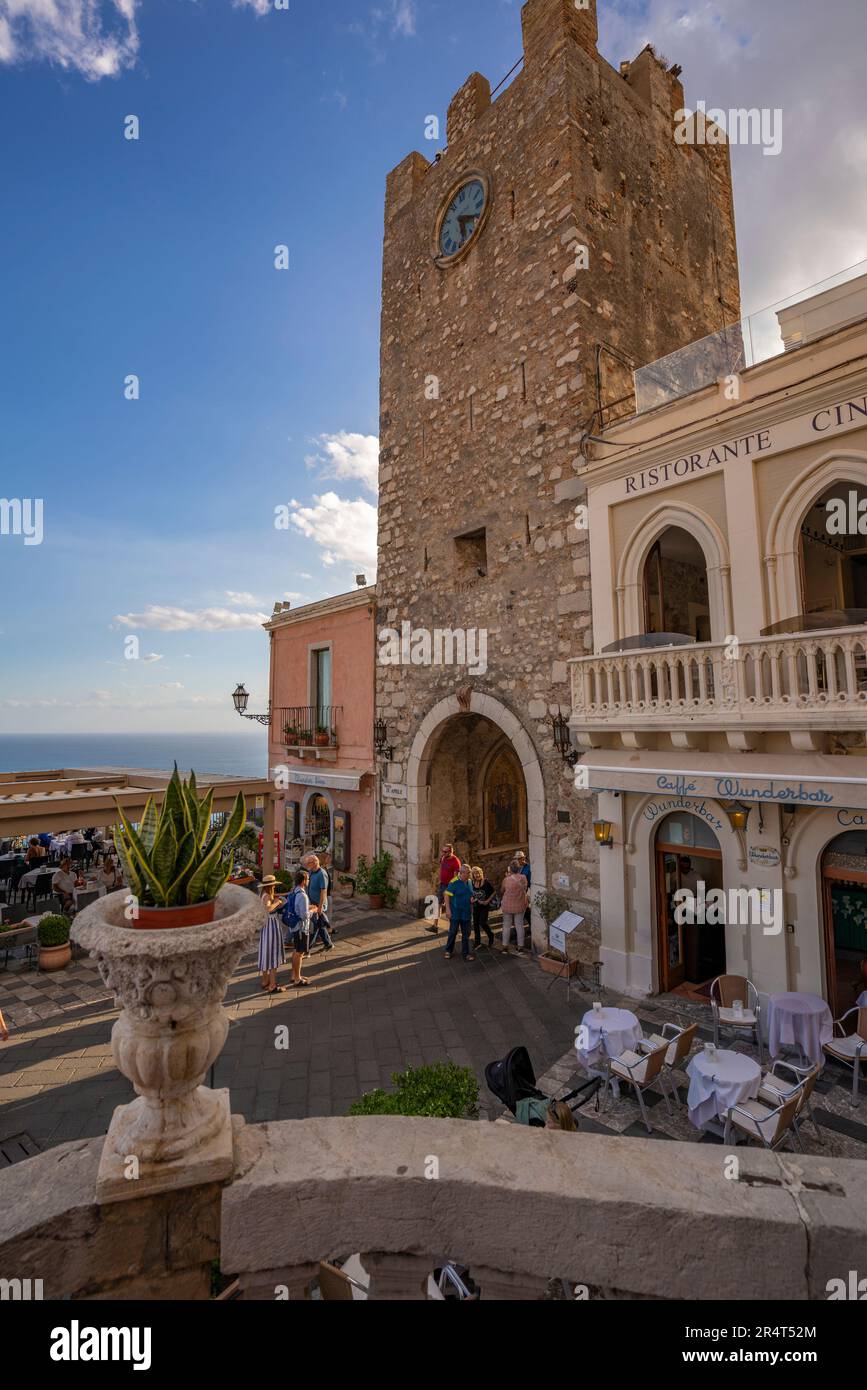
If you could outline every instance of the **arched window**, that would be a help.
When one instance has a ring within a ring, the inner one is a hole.
[[[802,614],[839,614],[845,610],[867,609],[867,488],[853,482],[835,482],[814,501],[801,523],[799,548]]]
[[[644,566],[644,629],[646,633],[670,633],[684,635],[697,642],[709,641],[711,637],[710,607],[707,570],[704,552],[696,539],[685,530],[676,526],[669,526],[651,547]]]
[[[822,861],[823,896],[826,952],[827,992],[835,1017],[840,1017],[856,1004],[862,994],[867,992],[867,830],[851,830],[832,839],[825,850]]]

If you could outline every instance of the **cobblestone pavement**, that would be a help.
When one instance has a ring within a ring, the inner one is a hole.
[[[482,1118],[501,1118],[502,1108],[485,1088],[484,1066],[518,1044],[527,1045],[543,1092],[558,1096],[587,1078],[573,1051],[574,1028],[591,1004],[590,995],[573,987],[567,1002],[565,982],[544,974],[528,955],[507,957],[483,947],[474,963],[444,960],[445,933],[433,938],[420,923],[393,913],[368,913],[358,903],[338,903],[336,948],[327,955],[316,949],[304,968],[315,986],[268,999],[260,993],[253,955],[242,960],[226,992],[231,1032],[215,1068],[214,1085],[231,1087],[232,1108],[251,1122],[343,1114],[363,1092],[388,1084],[394,1070],[448,1058],[477,1072]],[[10,1029],[9,1042],[0,1045],[0,1165],[56,1143],[105,1132],[115,1107],[133,1098],[132,1086],[113,1066],[109,1032],[118,1013],[92,962],[83,959],[53,977],[22,969],[0,973],[0,1005]],[[802,1127],[806,1150],[820,1155],[867,1158],[867,1094],[855,1110],[850,1103],[851,1074],[829,1064],[815,1090],[813,1106],[823,1140],[819,1143],[810,1124]],[[667,1021],[700,1023],[699,1041],[710,1039],[709,1009],[672,995],[635,1002],[603,991],[605,1002],[632,1008],[648,1035]],[[634,1096],[625,1088],[623,1097],[598,1113],[592,1103],[578,1115],[582,1130],[647,1137]],[[683,1109],[669,1115],[662,1096],[646,1095],[654,1138],[720,1142],[693,1129]],[[288,1026],[288,1050],[276,1047],[277,1030]],[[755,1055],[755,1049],[737,1042],[735,1048]],[[685,1099],[687,1077],[676,1077]]]
[[[554,1064],[570,1043],[577,1019],[576,995],[567,1005],[565,983],[543,973],[529,956],[506,956],[482,947],[474,963],[444,959],[445,935],[431,936],[421,923],[394,913],[368,913],[355,901],[338,903],[336,948],[327,955],[315,948],[304,969],[315,986],[268,999],[259,990],[255,956],[244,958],[230,983],[226,1002],[232,1026],[215,1070],[214,1085],[231,1087],[232,1108],[251,1122],[343,1114],[363,1092],[388,1084],[394,1070],[448,1058],[474,1069],[479,1079],[482,1114],[494,1119],[500,1109],[484,1085],[484,1066],[521,1042],[527,1046],[539,1072]],[[105,1132],[115,1107],[133,1098],[132,1085],[115,1069],[108,1041],[117,1012],[91,961],[81,960],[54,977],[23,969],[0,973],[0,1005],[10,1029],[9,1042],[0,1045],[0,1142],[23,1135],[42,1147]],[[288,1051],[275,1046],[276,1028],[289,1026]]]

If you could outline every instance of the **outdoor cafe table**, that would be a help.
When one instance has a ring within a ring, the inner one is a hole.
[[[697,1052],[685,1069],[690,1081],[687,1104],[690,1122],[697,1128],[703,1128],[716,1119],[724,1121],[731,1107],[748,1099],[755,1099],[758,1095],[762,1074],[759,1064],[746,1055],[727,1050],[717,1050],[713,1057],[705,1051]]]
[[[772,1058],[778,1058],[785,1047],[794,1047],[813,1064],[822,1065],[824,1061],[823,1044],[832,1040],[833,1032],[833,1019],[827,1003],[820,996],[804,993],[788,992],[771,995],[769,1003],[769,1051]]]
[[[605,1056],[616,1057],[626,1050],[634,1050],[642,1039],[642,1030],[638,1018],[628,1010],[607,1006],[598,1012],[591,1010],[583,1016],[582,1025],[586,1033],[577,1032],[576,1051],[579,1058],[587,1068],[600,1065]]]
[[[46,861],[45,866],[30,870],[20,877],[19,884],[19,888],[29,888],[33,886],[39,876],[46,873],[52,875],[57,872],[56,866],[49,866]]]

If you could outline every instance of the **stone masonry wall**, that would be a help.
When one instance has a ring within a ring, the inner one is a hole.
[[[450,105],[447,153],[434,165],[412,153],[388,177],[384,253],[381,358],[381,440],[378,622],[383,627],[486,629],[489,669],[481,676],[458,667],[378,667],[377,701],[396,751],[387,780],[402,782],[418,724],[436,702],[468,685],[504,703],[524,725],[537,750],[544,778],[547,864],[536,879],[568,876],[567,898],[595,924],[599,892],[597,852],[592,831],[595,800],[576,789],[554,746],[548,715],[569,703],[567,658],[593,650],[588,538],[573,526],[582,436],[595,411],[597,344],[608,344],[641,365],[722,327],[740,315],[728,148],[692,148],[674,143],[672,113],[684,103],[681,86],[648,49],[619,73],[596,54],[596,1],[584,12],[565,0],[530,0],[523,10],[526,65],[492,105],[487,80],[474,73]],[[491,180],[492,206],[486,226],[460,263],[442,269],[434,262],[433,235],[438,211],[462,174],[479,170]],[[398,883],[406,885],[406,805],[383,807],[382,843],[395,857]],[[486,528],[485,575],[460,565],[454,538]],[[589,269],[576,269],[576,245],[589,248]]]

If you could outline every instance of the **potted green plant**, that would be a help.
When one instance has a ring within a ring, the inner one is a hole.
[[[398,892],[389,882],[393,859],[390,853],[381,852],[370,864],[364,856],[359,856],[356,873],[356,887],[358,892],[368,896],[370,909],[379,910],[385,905],[391,908],[397,900]]]
[[[287,744],[291,746],[297,746],[299,739],[299,732],[296,725],[288,724],[284,726],[284,737]]]
[[[70,931],[71,923],[69,918],[59,914],[47,914],[40,919],[37,928],[38,952],[38,968],[43,971],[55,971],[66,967],[71,959]]]
[[[230,816],[222,827],[211,828],[213,788],[199,801],[194,772],[188,781],[181,781],[176,764],[159,812],[152,796],[136,829],[118,804],[120,823],[116,828],[115,842],[125,869],[126,883],[139,904],[133,925],[143,929],[180,928],[208,923],[214,920],[217,895],[232,874],[233,858],[229,851],[246,821],[246,808],[243,794],[239,792]]]
[[[330,736],[328,728],[323,725],[318,725],[315,737],[315,745],[321,747],[328,747],[330,740]]]

